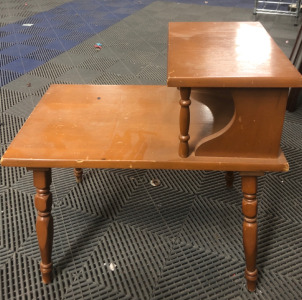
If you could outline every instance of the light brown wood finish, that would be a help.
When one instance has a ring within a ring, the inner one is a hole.
[[[180,88],[180,97],[181,95],[180,104],[181,108],[180,109],[180,115],[179,120],[180,130],[179,141],[180,139],[179,148],[179,156],[183,158],[188,157],[189,153],[189,146],[188,142],[190,138],[189,132],[190,120],[190,109],[189,107],[191,103],[190,96],[191,92],[191,88]]]
[[[41,269],[44,283],[51,281],[52,219],[51,215],[50,168],[75,168],[76,177],[80,182],[83,168],[138,168],[241,171],[244,198],[242,208],[244,216],[243,236],[246,259],[246,276],[248,289],[252,291],[256,288],[257,273],[256,264],[257,230],[256,214],[257,210],[257,176],[267,171],[288,171],[288,164],[280,148],[280,141],[288,87],[302,87],[301,76],[259,23],[172,23],[169,28],[168,85],[180,89],[157,86],[123,86],[55,85],[51,86],[8,148],[1,160],[2,166],[14,166],[31,168],[34,172],[34,183],[37,189],[35,200],[38,212],[37,223],[37,233],[42,258]],[[227,173],[228,184],[232,181],[231,173]],[[180,111],[177,103],[181,92]],[[179,155],[176,147],[180,140]]]
[[[168,61],[168,77],[167,82],[168,86],[179,87],[234,87],[238,88],[243,87],[266,87],[275,88],[301,87],[302,80],[298,72],[267,32],[259,22],[175,22],[169,24]]]
[[[232,99],[234,107],[232,119],[224,127],[203,138],[195,148],[195,155],[203,158],[222,157],[232,158],[233,162],[243,159],[252,159],[255,164],[258,158],[268,161],[280,157],[280,142],[289,87],[302,87],[302,78],[295,68],[269,35],[260,23],[238,22],[219,23],[215,22],[201,23],[179,22],[169,24],[168,66],[167,85],[171,87],[187,88],[214,88],[219,89],[226,99]],[[251,292],[256,289],[257,272],[256,265],[257,231],[256,213],[257,209],[256,193],[257,187],[257,175],[249,173],[242,173],[243,209],[244,218],[243,229],[243,236],[246,259],[246,271],[247,287]],[[229,170],[226,174],[227,187],[232,185],[233,173]],[[188,128],[185,118],[180,118],[180,127]]]
[[[211,87],[219,88],[226,97],[231,98],[234,103],[234,112],[233,119],[221,130],[201,140],[195,152],[197,156],[212,156],[274,158],[278,157],[284,116],[289,87],[302,86],[302,77],[259,22],[230,22],[220,23],[214,22],[178,22],[169,24],[168,73],[167,85],[173,87]],[[185,123],[181,126],[187,126],[183,118],[179,121]]]
[[[225,89],[225,93],[230,92],[234,103],[235,111],[231,122],[221,130],[210,136],[203,139],[198,146],[195,153],[199,156],[220,156],[222,155],[226,156],[249,157],[276,158],[279,154],[280,144],[287,100],[288,89],[266,88],[268,89],[252,88],[240,88],[234,89]]]
[[[51,169],[31,169],[33,172],[33,177],[34,185],[36,188],[35,202],[35,206],[37,210],[36,229],[39,246],[42,260],[40,264],[40,268],[42,276],[43,283],[47,284],[52,281],[52,263],[51,259],[53,239],[53,219],[51,214],[52,202],[52,195],[50,191],[51,179]]]
[[[40,168],[146,168],[242,171],[288,171],[288,165],[281,151],[273,158],[226,156],[195,156],[193,151],[202,139],[223,130],[232,120],[234,112],[233,100],[223,91],[207,89],[203,90],[193,89],[191,93],[191,119],[190,130],[191,134],[189,155],[186,159],[179,157],[177,149],[179,112],[177,103],[179,98],[179,90],[162,86],[106,86],[72,85],[53,85],[48,90],[11,144],[2,158],[2,166],[16,166]]]
[[[255,291],[258,274],[256,267],[257,245],[257,200],[256,196],[257,192],[257,176],[264,174],[256,173],[245,173],[241,173],[243,198],[242,203],[242,211],[244,216],[243,225],[243,240],[246,262],[245,276],[247,281],[247,287],[249,291]]]
[[[180,158],[177,153],[178,111],[177,99],[180,93],[177,89],[163,86],[107,86],[56,85],[51,86],[24,125],[2,158],[2,166],[24,166],[34,170],[34,183],[37,189],[36,206],[38,211],[37,224],[37,233],[42,259],[41,267],[43,282],[48,283],[51,279],[52,218],[50,213],[51,207],[50,178],[50,167],[64,167],[75,168],[76,179],[81,180],[82,168],[88,167],[99,168],[149,168],[250,171],[288,171],[288,164],[280,149],[277,156],[273,158],[225,156],[200,156],[195,156],[193,151],[201,140],[228,128],[234,117],[234,103],[231,94],[219,89],[192,89],[191,94],[192,103],[191,122],[191,147],[188,158]],[[254,249],[250,243],[246,243],[246,255],[249,266],[253,266]],[[244,239],[250,241],[254,240],[255,226],[248,224]],[[248,134],[249,127],[244,127],[243,135]],[[232,154],[231,148],[226,148],[228,154]],[[253,267],[248,267],[248,271],[252,272]],[[247,219],[249,214],[243,209]],[[253,281],[254,277],[247,279]],[[244,188],[244,193],[249,194]]]

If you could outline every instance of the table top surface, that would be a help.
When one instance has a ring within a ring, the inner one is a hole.
[[[192,152],[188,158],[182,158],[178,157],[179,113],[179,91],[175,88],[169,88],[165,86],[107,86],[85,85],[52,85],[38,104],[5,153],[1,161],[2,166],[15,166],[33,168],[41,167],[100,168],[147,168],[180,169],[227,170],[250,171],[286,171],[288,167],[286,160],[282,154],[276,159],[251,159],[207,157],[196,157]],[[192,109],[190,131],[191,136],[190,146],[193,150],[201,138],[218,131],[225,127],[231,119],[233,115],[232,99],[227,99],[224,92],[216,92],[211,89],[193,90],[191,95],[192,103]],[[211,112],[216,111],[215,118]],[[213,101],[214,93],[216,101]]]
[[[167,86],[188,87],[302,87],[302,78],[300,74],[270,36],[262,25],[258,22],[171,22],[169,26],[168,67],[168,75]]]

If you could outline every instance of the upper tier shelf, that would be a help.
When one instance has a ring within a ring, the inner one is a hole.
[[[178,22],[169,24],[168,69],[168,78],[167,82],[168,86],[177,87],[263,87],[302,87],[302,78],[300,74],[273,40],[261,24],[257,22]]]

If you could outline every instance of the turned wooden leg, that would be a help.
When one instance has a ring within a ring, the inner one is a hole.
[[[191,89],[191,88],[186,87],[182,87],[181,86],[180,91],[181,98],[179,102],[181,106],[180,111],[180,119],[179,117],[180,130],[179,141],[180,139],[179,148],[179,156],[184,158],[189,156],[189,146],[188,142],[190,138],[189,132],[190,118],[190,111],[189,107],[191,103],[190,97]]]
[[[242,193],[243,191],[242,209],[244,217],[243,224],[243,239],[244,247],[246,262],[245,277],[247,282],[247,287],[249,291],[255,291],[258,272],[256,268],[257,242],[257,201],[256,197],[257,189],[257,176],[250,173],[250,174],[241,173],[242,179]]]
[[[233,186],[234,178],[234,172],[232,171],[227,171],[225,174],[226,185],[227,187],[231,187]]]
[[[76,182],[78,183],[82,182],[83,170],[84,169],[79,168],[75,168],[74,170],[74,174],[76,178]]]
[[[53,219],[51,214],[52,202],[52,195],[50,191],[51,177],[51,169],[32,169],[33,171],[34,186],[36,187],[35,204],[37,211],[36,229],[39,246],[42,260],[40,264],[40,268],[42,275],[42,279],[43,283],[47,284],[52,281],[52,263],[51,259],[53,239]]]

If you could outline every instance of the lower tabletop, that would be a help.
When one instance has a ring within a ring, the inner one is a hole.
[[[165,86],[107,86],[85,85],[53,85],[48,90],[13,141],[0,161],[3,166],[15,166],[33,168],[127,168],[228,170],[239,171],[288,171],[288,164],[282,152],[275,158],[255,157],[248,158],[236,157],[195,156],[194,149],[202,139],[217,132],[229,124],[233,116],[234,110],[232,101],[224,96],[224,92],[206,89],[200,90],[192,90],[191,96],[190,149],[190,155],[186,158],[180,158],[178,154],[179,118],[179,91],[175,88],[169,88]]]

